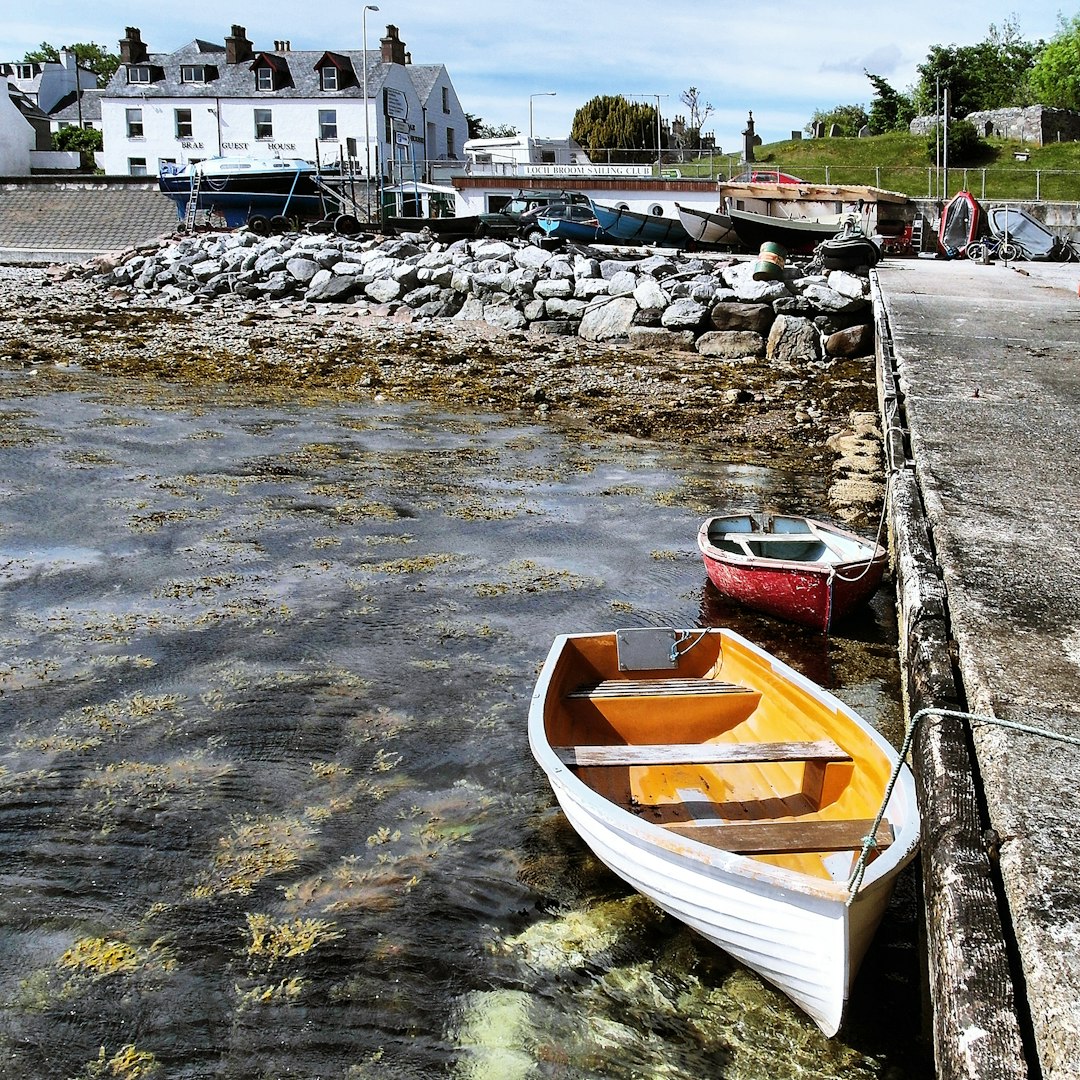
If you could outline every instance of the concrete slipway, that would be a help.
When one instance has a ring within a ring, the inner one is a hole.
[[[929,714],[917,726],[913,752],[925,814],[923,868],[935,1050],[940,1077],[1080,1077],[1080,562],[1080,265],[1073,263],[979,263],[924,259],[885,261],[876,272],[879,337],[879,378],[890,480],[890,516],[910,712],[933,706],[1041,730],[1040,734],[964,716]]]

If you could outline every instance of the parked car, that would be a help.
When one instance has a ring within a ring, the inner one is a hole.
[[[559,202],[527,212],[523,217],[521,236],[531,243],[537,244],[544,239],[574,240],[586,243],[594,242],[602,233],[592,204],[588,200],[580,202]],[[549,227],[545,228],[538,221],[542,218],[547,219]],[[552,227],[552,222],[558,222],[558,226]]]
[[[533,190],[524,190],[519,192],[498,210],[480,214],[476,234],[504,237],[525,235],[525,230],[535,226],[535,217],[554,204],[588,203],[586,196],[578,192]]]
[[[751,171],[746,171],[732,178],[729,182],[736,183],[760,183],[801,184],[806,182],[795,176],[775,170],[756,169]]]

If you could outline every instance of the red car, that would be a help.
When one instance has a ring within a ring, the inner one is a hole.
[[[741,173],[733,178],[728,182],[737,183],[744,183],[748,182],[759,183],[801,184],[806,182],[795,176],[774,170],[754,170]]]

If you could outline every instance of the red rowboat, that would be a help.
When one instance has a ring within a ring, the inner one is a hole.
[[[880,584],[887,561],[883,546],[826,523],[799,516],[739,513],[708,518],[699,528],[698,543],[710,580],[721,593],[756,609],[827,632],[844,617],[869,600]]]

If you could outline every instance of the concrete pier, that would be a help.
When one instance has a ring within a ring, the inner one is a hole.
[[[1080,693],[1080,483],[1076,477],[1080,452],[1080,265],[1073,263],[990,263],[917,259],[885,261],[877,270],[880,389],[890,481],[890,515],[909,711],[936,708],[919,722],[913,752],[924,815],[923,869],[935,1050],[939,1078],[1080,1077],[1080,900],[1075,869],[1080,861]]]

